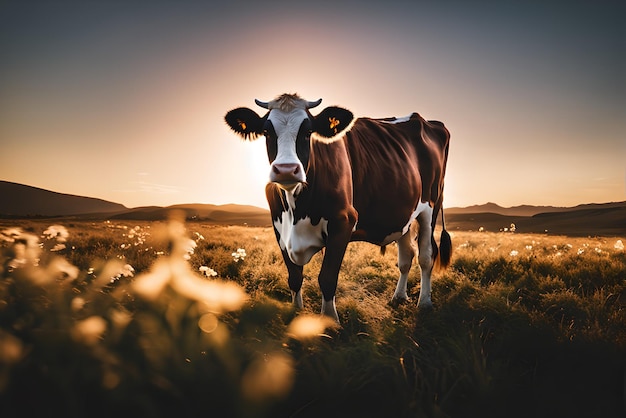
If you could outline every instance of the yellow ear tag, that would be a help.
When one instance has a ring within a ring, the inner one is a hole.
[[[242,131],[245,131],[246,129],[246,125],[243,121],[239,120],[237,120]]]
[[[333,130],[334,133],[337,134],[337,130],[336,128],[340,123],[341,122],[337,119],[333,117],[329,117],[330,129]]]

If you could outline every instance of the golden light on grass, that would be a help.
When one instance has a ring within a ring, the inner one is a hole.
[[[141,297],[150,301],[155,301],[169,282],[170,278],[170,272],[166,262],[163,260],[157,260],[154,264],[151,270],[147,273],[137,276],[132,285],[133,290]]]
[[[305,340],[321,336],[327,328],[336,326],[336,322],[327,316],[304,314],[295,318],[289,325],[287,330],[287,334],[292,337],[299,340]]]
[[[4,390],[11,377],[10,368],[13,364],[18,363],[24,354],[24,346],[21,340],[7,332],[0,330],[0,392]]]
[[[194,249],[188,242],[189,233],[178,224],[161,243],[134,241],[146,226],[107,228],[89,222],[76,226],[80,239],[71,238],[75,251],[54,252],[55,239],[46,240],[41,233],[47,226],[28,226],[30,235],[17,228],[0,231],[0,313],[6,325],[0,332],[0,393],[31,393],[31,382],[18,377],[32,365],[50,364],[43,377],[51,386],[61,384],[73,395],[99,384],[94,399],[111,400],[112,389],[119,398],[106,412],[117,411],[136,401],[136,393],[126,390],[138,381],[174,382],[182,387],[208,387],[212,390],[190,395],[189,402],[201,406],[192,415],[210,416],[217,401],[230,412],[251,411],[256,415],[281,409],[295,399],[319,399],[319,392],[310,392],[311,386],[324,388],[327,370],[356,385],[340,388],[337,397],[356,394],[355,390],[376,381],[375,391],[400,388],[399,403],[412,396],[432,409],[430,391],[422,395],[419,387],[409,386],[418,367],[442,394],[453,391],[446,382],[465,381],[460,392],[449,399],[462,400],[498,381],[516,388],[517,364],[510,368],[490,367],[490,357],[500,364],[509,364],[506,351],[490,351],[482,336],[499,330],[500,318],[514,319],[506,322],[503,344],[520,345],[518,334],[538,337],[524,362],[532,374],[537,363],[534,347],[558,345],[569,351],[568,341],[614,342],[610,350],[619,353],[624,344],[624,237],[574,237],[531,234],[505,232],[455,232],[455,258],[452,267],[433,281],[439,316],[421,315],[414,304],[393,309],[386,305],[396,280],[395,254],[381,256],[376,247],[363,243],[350,244],[344,266],[345,276],[340,282],[340,312],[344,311],[342,337],[328,345],[324,339],[336,325],[328,317],[301,313],[288,323],[292,310],[282,300],[288,290],[284,266],[271,228],[215,227],[194,223],[195,237],[208,236]],[[621,365],[621,357],[613,359],[606,349],[590,350],[589,357],[603,358],[606,379]],[[455,331],[431,349],[424,341],[439,337],[435,328],[446,317],[446,328]],[[161,393],[150,400],[154,405],[180,408],[177,395],[173,405]],[[456,315],[467,312],[488,317],[486,321],[459,321]],[[393,416],[414,416],[420,412],[403,405]],[[414,266],[409,291],[417,292],[419,271]],[[69,351],[80,368],[68,368],[64,357]],[[5,397],[16,411],[24,406],[20,399]],[[252,298],[242,315],[223,313],[243,307]],[[72,339],[59,346],[59,331]],[[94,242],[110,243],[95,250],[87,246]],[[321,256],[312,260],[312,269],[320,269]],[[565,360],[557,368],[566,373],[570,368]],[[306,294],[317,285],[305,280]],[[591,365],[587,377],[595,378],[597,369]],[[399,373],[379,374],[380,366]],[[231,280],[215,280],[218,271]],[[574,381],[574,371],[562,380]],[[447,360],[432,367],[443,356]],[[41,345],[34,350],[31,340]]]
[[[232,311],[240,309],[247,299],[247,295],[241,287],[235,283],[222,281],[209,281],[190,274],[188,275],[176,276],[172,282],[172,287],[180,294],[192,300],[196,300],[205,308],[209,311],[217,313]]]
[[[79,341],[84,343],[87,345],[95,345],[100,341],[102,334],[106,331],[107,323],[102,317],[94,315],[76,323],[71,332],[71,334],[75,341]]]
[[[248,399],[254,401],[260,401],[270,398],[280,398],[287,395],[293,384],[295,376],[294,363],[292,357],[280,352],[274,352],[263,356],[254,361],[247,369],[242,377],[241,388],[243,395]]]
[[[211,333],[217,329],[219,322],[217,316],[210,312],[206,312],[208,313],[203,314],[198,321],[198,325],[201,330],[206,333]]]
[[[77,278],[79,273],[79,269],[75,266],[70,263],[64,258],[56,257],[48,264],[47,269],[48,277],[59,280],[70,279],[68,280],[73,280]]]

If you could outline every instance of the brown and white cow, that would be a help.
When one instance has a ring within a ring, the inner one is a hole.
[[[321,248],[326,248],[318,279],[322,294],[322,313],[338,320],[335,301],[338,274],[349,241],[366,241],[383,247],[395,241],[398,245],[398,264],[400,275],[393,298],[394,303],[407,300],[407,279],[415,252],[412,242],[411,226],[416,220],[420,227],[417,236],[422,283],[417,306],[431,306],[431,273],[436,260],[443,266],[450,264],[451,242],[443,221],[442,197],[449,144],[449,132],[440,121],[425,121],[417,112],[403,118],[372,119],[368,118],[355,119],[350,111],[337,107],[327,107],[314,117],[308,110],[319,105],[322,101],[309,102],[296,95],[284,94],[269,102],[255,101],[257,105],[269,111],[263,116],[248,108],[239,108],[229,111],[225,117],[227,124],[244,139],[252,140],[265,135],[269,160],[271,165],[266,193],[276,235],[288,272],[288,281],[294,304],[302,308],[301,286],[303,279],[303,268]],[[442,233],[438,250],[433,234],[438,212],[442,211]]]

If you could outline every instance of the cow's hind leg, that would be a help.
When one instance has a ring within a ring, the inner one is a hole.
[[[410,271],[415,253],[412,243],[412,234],[410,230],[397,241],[398,247],[398,267],[400,271],[400,275],[391,303],[394,307],[395,306],[408,300],[407,287],[408,276]]]
[[[433,209],[429,208],[419,214],[417,219],[419,224],[418,242],[419,252],[418,259],[421,272],[421,286],[418,301],[418,307],[432,307],[431,294],[431,278],[434,262],[434,247],[433,232],[432,221]]]

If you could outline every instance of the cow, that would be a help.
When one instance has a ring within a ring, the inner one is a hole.
[[[267,111],[263,117],[250,108],[240,107],[227,112],[224,120],[232,130],[245,140],[253,140],[264,135],[270,164],[269,181],[265,190],[275,234],[288,272],[288,282],[294,305],[299,309],[303,308],[302,294],[303,268],[317,252],[325,248],[318,281],[322,294],[322,313],[339,322],[335,300],[338,276],[348,243],[352,241],[364,241],[380,246],[383,252],[386,245],[397,241],[400,276],[391,302],[395,304],[407,301],[407,279],[416,252],[412,241],[417,241],[419,266],[421,270],[421,287],[417,303],[419,308],[431,307],[431,274],[436,263],[444,268],[450,264],[452,245],[443,217],[443,190],[450,135],[444,124],[438,121],[426,121],[417,112],[405,117],[376,119],[363,117],[354,119],[352,111],[331,105],[313,117],[309,110],[319,105],[322,100],[307,101],[295,94],[284,94],[268,102],[255,99],[256,104]],[[434,238],[435,225],[440,210],[442,227],[439,249]],[[420,228],[410,228],[416,222]]]

